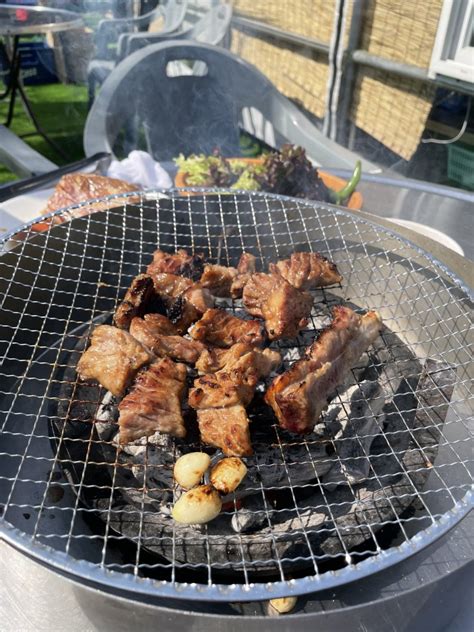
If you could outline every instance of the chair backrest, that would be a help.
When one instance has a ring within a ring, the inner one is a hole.
[[[216,46],[220,46],[230,31],[230,26],[232,18],[232,7],[228,4],[221,4],[211,8],[201,19],[196,22],[191,29],[178,39],[187,39]]]
[[[240,155],[239,130],[243,109],[253,108],[275,127],[281,139],[304,146],[315,161],[328,167],[352,168],[358,156],[324,137],[318,129],[255,68],[230,52],[204,44],[179,41],[172,41],[147,47],[129,56],[116,67],[103,85],[88,116],[84,134],[84,143],[86,156],[98,151],[113,151],[117,140],[125,128],[134,127],[137,138],[146,137],[147,149],[159,160],[169,160],[181,153],[210,152],[218,146],[226,156]],[[204,63],[206,69],[204,74],[170,77],[167,68],[170,63],[183,60]],[[362,163],[366,169],[376,166]]]
[[[163,17],[163,24],[159,34],[170,34],[180,29],[186,14],[189,0],[166,0],[166,2],[145,14],[135,18],[104,19],[99,22],[96,33],[96,58],[120,60],[124,57],[127,51],[127,38],[132,34],[140,30],[146,30],[155,19]],[[109,49],[110,44],[117,43],[117,49]]]
[[[171,33],[176,31],[181,28],[188,8],[188,0],[167,0],[166,4],[162,4],[160,5],[164,19],[163,29],[159,32],[166,33]]]
[[[232,17],[232,6],[224,3],[213,7],[191,27],[181,32],[165,33],[163,30],[158,33],[147,33],[131,34],[127,36],[126,43],[126,49],[122,55],[122,58],[131,54],[147,46],[171,40],[190,40],[212,45],[217,46],[228,46],[230,39],[230,28]]]

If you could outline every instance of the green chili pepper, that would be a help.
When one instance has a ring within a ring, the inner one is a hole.
[[[332,202],[340,205],[344,203],[351,195],[354,191],[358,184],[361,176],[361,161],[357,160],[352,176],[344,187],[344,188],[338,191],[330,190],[330,197]]]

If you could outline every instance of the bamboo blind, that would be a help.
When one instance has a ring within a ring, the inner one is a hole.
[[[360,66],[357,74],[350,118],[359,127],[405,159],[410,159],[417,147],[431,109],[434,93],[433,87],[381,71]],[[409,64],[428,69],[443,0],[417,0],[413,2],[401,2],[397,0],[369,0],[364,18],[360,47],[377,56]]]
[[[420,82],[404,79],[396,75],[361,66],[357,68],[353,98],[349,116],[356,125],[405,159],[409,159],[416,150],[432,104],[434,89]],[[443,0],[367,0],[359,47],[376,56],[428,68]],[[321,119],[324,115],[326,86],[328,75],[327,59],[323,56],[316,57],[269,38],[249,36],[234,30],[233,50],[259,68],[287,96],[298,100],[309,110]],[[325,43],[330,43],[334,18],[335,0],[234,0],[234,8],[237,13],[249,18],[267,23],[287,31],[311,37]],[[347,42],[353,0],[349,1],[345,37]]]
[[[318,117],[323,118],[325,110],[326,86],[328,76],[328,64],[324,55],[319,55],[311,51],[298,50],[279,44],[269,37],[264,39],[250,36],[236,30],[232,32],[232,51],[260,69],[284,95],[296,101]]]
[[[416,149],[425,126],[427,117],[430,111],[434,93],[434,89],[428,85],[424,85],[414,81],[391,75],[385,72],[369,68],[365,68],[359,71],[352,102],[351,119],[357,127],[365,131],[394,152],[407,160],[412,156]]]
[[[368,0],[365,14],[360,47],[370,53],[381,57],[406,63],[427,69],[429,65],[443,0],[415,0],[411,1],[389,0]]]
[[[333,27],[335,0],[234,0],[233,6],[235,12],[247,18],[259,21],[292,33],[306,36],[328,44],[331,38]]]

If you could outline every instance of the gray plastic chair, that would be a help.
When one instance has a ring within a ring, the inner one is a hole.
[[[40,174],[49,172],[58,166],[45,157],[28,145],[8,128],[0,124],[0,164],[5,165],[8,169],[22,178],[29,177]]]
[[[84,134],[84,144],[86,156],[102,150],[114,153],[126,130],[133,126],[137,146],[138,139],[145,139],[144,148],[158,160],[164,161],[171,160],[180,153],[212,152],[218,146],[226,156],[241,156],[239,136],[244,110],[256,110],[276,131],[276,146],[286,141],[303,146],[315,163],[327,167],[352,169],[359,156],[326,138],[293,103],[283,96],[267,78],[251,65],[226,50],[203,44],[174,41],[145,47],[129,56],[118,65],[105,82],[87,118]],[[184,60],[206,64],[206,74],[169,77],[167,65]],[[379,171],[378,166],[362,160],[364,171]]]
[[[96,56],[90,63],[88,67],[88,85],[89,107],[91,106],[94,99],[96,88],[103,83],[115,66],[123,57],[122,52],[126,44],[126,38],[137,30],[148,28],[151,22],[160,17],[164,20],[163,27],[159,33],[171,35],[180,29],[185,18],[188,6],[188,0],[169,0],[152,11],[137,18],[121,18],[100,20],[96,34]],[[111,45],[116,44],[115,48]]]
[[[122,36],[119,41],[119,54],[122,59],[146,46],[160,43],[172,40],[188,40],[216,46],[230,47],[230,28],[232,17],[232,7],[226,3],[213,7],[200,19],[191,27],[185,30],[171,34],[161,33],[137,33],[126,36]]]

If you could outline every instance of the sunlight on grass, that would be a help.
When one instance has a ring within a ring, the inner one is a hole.
[[[40,136],[29,136],[24,139],[30,146],[54,162],[59,165],[80,159],[84,155],[82,138],[87,112],[87,88],[83,86],[55,84],[40,86],[32,86],[26,88],[33,110],[44,130],[52,140],[59,144],[67,154],[68,159],[64,160]],[[23,108],[21,101],[17,97],[14,119],[11,126],[12,131],[20,136],[34,131],[33,126]],[[0,183],[5,183],[17,177],[0,164]],[[3,100],[0,104],[0,124],[5,121],[9,104]]]

